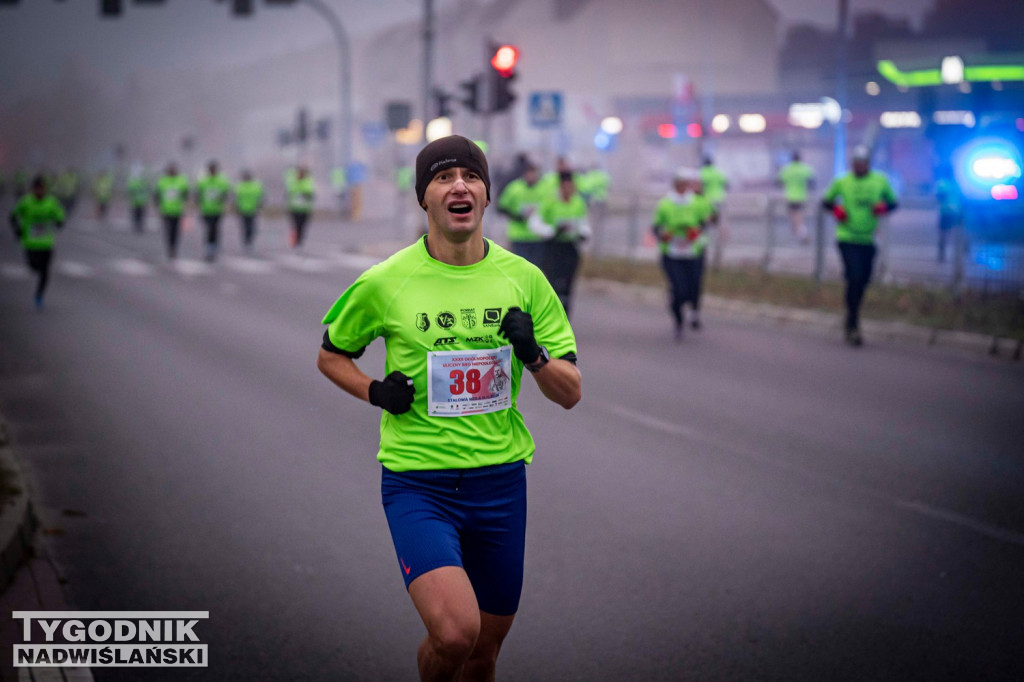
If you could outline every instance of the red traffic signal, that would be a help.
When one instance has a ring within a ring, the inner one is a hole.
[[[519,49],[510,45],[501,45],[495,52],[490,61],[493,68],[503,77],[507,78],[513,75],[514,68],[519,58]]]

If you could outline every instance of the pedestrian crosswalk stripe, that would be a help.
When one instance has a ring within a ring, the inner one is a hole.
[[[88,265],[74,261],[57,261],[56,266],[57,272],[75,278],[88,278],[93,276],[94,272],[94,268]]]
[[[264,260],[251,258],[243,258],[228,256],[224,256],[223,261],[224,265],[228,268],[239,272],[255,274],[268,274],[277,270],[275,264]]]
[[[18,264],[4,264],[0,266],[0,275],[8,279],[26,279],[30,277],[30,272],[26,266]]]
[[[111,262],[112,269],[119,273],[134,276],[147,276],[152,275],[155,271],[153,266],[143,261],[133,258],[117,259]]]
[[[211,274],[212,268],[209,264],[199,261],[184,259],[179,259],[174,261],[172,266],[179,274],[188,277]]]
[[[325,272],[332,269],[332,262],[319,258],[314,258],[290,254],[282,254],[275,259],[284,267],[311,273]]]
[[[379,263],[380,259],[372,256],[359,254],[345,253],[340,253],[334,259],[343,266],[361,270],[364,270]]]

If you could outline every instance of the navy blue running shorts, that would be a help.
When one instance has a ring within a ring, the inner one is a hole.
[[[419,576],[440,567],[459,566],[465,570],[474,589],[480,610],[494,615],[513,615],[518,609],[523,580],[526,516],[526,487],[525,462],[519,462],[469,469],[394,472],[382,467],[382,501],[395,547],[400,569],[407,588]]]

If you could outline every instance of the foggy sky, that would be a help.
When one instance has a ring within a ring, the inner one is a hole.
[[[139,7],[126,0],[124,15],[116,20],[100,20],[97,0],[58,2],[51,0],[23,0],[17,7],[0,7],[0,107],[26,95],[51,90],[68,60],[74,60],[87,70],[120,82],[134,72],[157,80],[161,71],[185,68],[216,70],[333,41],[328,29],[310,9],[302,7],[268,8],[256,0],[256,12],[251,18],[232,18],[228,1],[200,0],[168,0],[161,6]],[[338,9],[351,36],[367,35],[395,21],[412,19],[422,15],[422,0],[323,0]],[[791,23],[808,22],[829,26],[836,24],[836,0],[768,0],[780,13],[782,30]],[[917,24],[932,0],[850,0],[851,12],[884,11],[893,16],[907,16]],[[435,0],[437,10],[454,4],[455,0]]]

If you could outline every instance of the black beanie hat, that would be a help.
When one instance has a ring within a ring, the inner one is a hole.
[[[451,135],[434,141],[425,146],[419,153],[416,160],[416,192],[419,205],[422,206],[426,188],[437,173],[448,168],[461,167],[477,173],[483,181],[487,192],[487,199],[490,199],[490,182],[486,157],[479,146],[467,138],[457,135]]]

